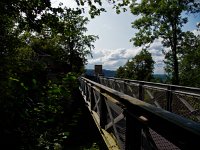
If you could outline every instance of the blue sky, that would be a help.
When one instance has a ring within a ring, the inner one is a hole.
[[[102,13],[101,15],[91,19],[87,26],[88,30],[87,34],[99,35],[99,39],[94,43],[95,48],[92,52],[93,58],[88,56],[88,63],[85,67],[89,69],[93,69],[95,65],[102,64],[104,69],[115,70],[120,66],[122,66],[126,63],[128,59],[130,59],[140,52],[141,47],[134,47],[132,42],[128,42],[134,35],[137,31],[131,27],[131,22],[138,18],[129,12],[122,13],[118,15],[114,12],[116,11],[112,9],[112,5],[106,3],[102,6],[108,11],[106,13]],[[149,50],[152,54],[152,56],[155,62],[155,66],[154,73],[165,73],[164,68],[163,70],[164,64],[164,57],[161,51],[162,49],[162,44],[160,43],[160,39],[157,39],[151,46]],[[197,22],[200,22],[200,14],[196,15],[191,15],[188,17],[189,21],[183,28],[184,31],[192,31],[197,29],[196,26]],[[53,5],[53,6],[57,6],[61,2],[66,6],[75,7],[76,3],[72,0],[51,0]],[[86,13],[85,16],[89,16]]]

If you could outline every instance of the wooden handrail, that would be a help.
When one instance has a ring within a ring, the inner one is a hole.
[[[117,106],[124,110],[124,114],[126,122],[126,135],[125,149],[129,149],[141,147],[141,141],[140,144],[136,144],[131,140],[135,139],[137,140],[139,139],[134,137],[141,137],[142,133],[141,132],[147,128],[152,130],[173,144],[181,149],[192,149],[196,147],[200,147],[200,124],[191,120],[185,118],[178,115],[154,106],[127,95],[105,86],[95,82],[83,77],[80,77],[80,82],[89,86],[95,91],[100,92],[99,94],[105,97],[105,101]],[[137,126],[141,129],[133,128]],[[109,113],[106,110],[105,113]],[[98,117],[101,118],[101,116]],[[100,112],[103,113],[105,112]],[[110,126],[111,122],[109,125]]]

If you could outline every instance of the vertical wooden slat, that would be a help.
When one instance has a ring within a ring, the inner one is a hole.
[[[143,102],[144,98],[144,90],[143,83],[141,81],[139,84],[139,100],[142,100]]]
[[[170,111],[171,113],[172,111],[172,106],[173,92],[172,94],[173,87],[172,86],[168,86],[167,89],[166,95],[167,101],[167,106],[166,110]]]
[[[138,120],[134,119],[128,112],[129,111],[125,111],[126,113],[125,112],[126,118],[126,127],[125,148],[127,150],[137,150],[141,149],[141,139],[142,133],[141,135],[142,128],[140,127],[142,127]]]
[[[106,104],[103,94],[102,96],[102,91],[100,91],[100,103],[99,101],[100,105],[100,124],[101,128],[105,129],[105,125],[107,124],[107,112],[108,114]]]

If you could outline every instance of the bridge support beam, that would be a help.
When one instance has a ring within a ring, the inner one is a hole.
[[[172,111],[172,106],[173,92],[172,94],[173,87],[172,86],[168,86],[167,89],[166,97],[167,99],[167,106],[166,110],[170,111],[171,113]]]
[[[106,103],[103,96],[102,97],[102,93],[101,92],[100,99],[100,125],[102,129],[105,129],[105,125],[107,124],[107,112],[106,114],[107,110]]]
[[[142,100],[143,102],[144,98],[144,94],[143,83],[139,83],[139,100]]]
[[[126,134],[125,149],[128,150],[134,150],[141,149],[141,137],[142,135],[141,136],[142,131],[141,124],[137,121],[139,120],[134,119],[133,116],[131,116],[126,110]]]

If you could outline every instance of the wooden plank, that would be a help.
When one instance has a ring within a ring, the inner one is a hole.
[[[109,95],[115,99],[120,103],[127,107],[128,113],[132,119],[130,121],[134,118],[136,122],[141,115],[148,119],[148,126],[164,137],[168,140],[173,143],[177,146],[184,149],[192,149],[196,147],[200,147],[200,127],[199,123],[197,123],[188,119],[182,117],[176,114],[171,113],[162,109],[157,108],[152,105],[149,104],[132,97],[102,85],[92,81],[85,78],[81,79],[91,83],[94,86],[98,87],[101,91],[103,93],[105,93]],[[158,124],[158,122],[162,122],[162,124]]]
[[[195,109],[184,99],[178,96],[177,96],[180,101],[191,111],[195,111]]]
[[[154,99],[154,97],[148,89],[146,89],[147,93],[150,97],[152,99]]]
[[[191,111],[191,114],[196,111],[186,100],[178,96],[177,96],[180,101]],[[200,116],[194,116],[199,120],[200,120]]]
[[[155,100],[154,103],[158,108],[162,108],[159,103]]]
[[[123,113],[122,113],[116,117],[113,122],[111,122],[107,124],[105,128],[106,130],[112,126],[113,126],[113,123],[115,124],[122,120],[124,117]]]
[[[93,111],[91,111],[91,114],[96,125],[97,126],[100,133],[107,146],[109,150],[120,150],[120,149],[116,141],[116,139],[114,139],[112,135],[105,130],[100,127],[100,121],[99,117],[97,113]]]
[[[106,103],[107,108],[109,116],[111,120],[114,132],[117,139],[119,143],[119,146],[121,144],[120,141],[119,135],[116,128],[114,121],[114,119],[111,112],[109,105]]]
[[[109,95],[110,94],[103,93],[102,94],[106,99],[108,101],[115,104],[116,105],[122,109],[126,107],[125,106],[117,100]]]
[[[99,94],[98,92],[99,95],[96,95],[98,94],[94,92],[93,93],[95,102],[95,106],[91,109],[95,110],[97,107],[97,111],[100,112],[98,105],[98,104],[100,100],[100,92]]]

